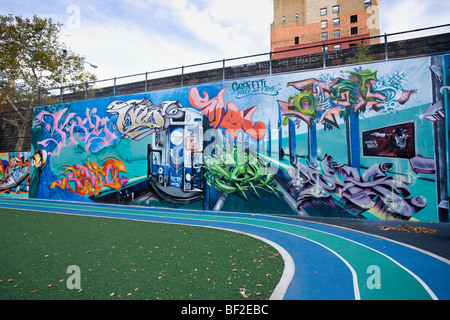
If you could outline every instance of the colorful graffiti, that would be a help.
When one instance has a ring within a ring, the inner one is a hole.
[[[420,196],[410,197],[411,192],[407,185],[414,181],[399,175],[386,175],[392,168],[394,164],[386,162],[372,165],[362,175],[353,167],[334,161],[331,155],[325,154],[320,162],[320,167],[303,165],[296,157],[292,157],[293,167],[287,171],[292,180],[288,184],[288,190],[297,200],[298,209],[304,209],[310,206],[316,206],[323,205],[349,212],[356,216],[367,210],[376,211],[376,215],[382,215],[384,219],[410,219],[412,215],[421,210],[427,205],[426,199]],[[337,201],[332,195],[340,197]]]
[[[25,157],[22,163],[31,162],[30,186],[30,197],[179,208],[309,216],[321,216],[370,219],[445,221],[448,215],[443,196],[435,193],[439,189],[444,195],[450,173],[447,168],[448,146],[445,139],[445,114],[448,98],[448,68],[450,57],[423,57],[404,60],[375,62],[358,67],[351,66],[250,78],[155,91],[117,97],[102,98],[36,108],[34,112],[32,156]],[[0,168],[0,178],[13,167],[7,157]]]
[[[233,193],[238,192],[247,200],[247,193],[253,191],[258,198],[261,198],[258,190],[272,193],[279,198],[282,193],[274,183],[274,173],[271,169],[270,164],[266,163],[256,155],[250,153],[249,150],[241,150],[235,147],[231,150],[222,147],[219,155],[207,158],[204,164],[206,170],[205,177],[209,186],[226,193]]]
[[[85,112],[85,117],[76,116],[76,113],[71,112],[67,113],[70,108],[64,108],[54,112],[43,110],[34,118],[40,123],[45,124],[46,134],[50,138],[46,138],[38,142],[39,145],[57,151],[49,151],[48,156],[59,156],[63,148],[73,146],[83,142],[85,151],[91,150],[95,152],[102,148],[111,144],[117,137],[110,129],[108,125],[109,119],[106,117],[98,117],[96,108],[91,109],[86,107]]]
[[[118,190],[119,189],[125,187],[129,179],[125,177],[120,177],[120,173],[122,172],[126,173],[127,171],[123,162],[119,159],[115,157],[110,156],[100,160],[106,160],[102,167],[95,162],[91,163],[87,162],[83,165],[76,164],[75,166],[69,165],[62,165],[65,169],[62,174],[65,178],[52,182],[51,187],[52,188],[58,187],[77,193],[82,196],[88,195],[96,197],[102,189],[107,187]]]
[[[260,122],[255,123],[252,121],[252,117],[258,106],[256,105],[245,110],[239,110],[239,107],[235,103],[231,102],[225,103],[224,97],[226,89],[222,89],[216,97],[210,100],[208,95],[205,91],[201,97],[198,90],[195,86],[194,86],[189,93],[189,98],[190,102],[195,108],[200,109],[202,113],[208,117],[211,126],[212,126],[216,129],[220,127],[225,128],[225,133],[230,134],[233,140],[237,138],[237,133],[242,130],[250,136],[254,141],[260,141],[264,136],[266,132],[266,127],[264,123]]]
[[[169,124],[169,119],[181,119],[184,115],[184,111],[180,110],[184,107],[177,101],[164,101],[159,106],[155,106],[149,99],[144,98],[140,100],[116,101],[110,104],[107,108],[107,112],[111,114],[117,114],[118,118],[114,124],[114,129],[118,132],[122,134],[122,138],[130,138],[135,140],[139,140],[148,135],[158,130],[164,130],[168,128]]]
[[[30,152],[14,152],[12,153],[6,153],[0,154],[0,194],[4,195],[15,196],[21,195],[22,196],[28,195],[29,187],[30,161]]]
[[[354,71],[346,70],[347,76],[344,74],[339,77],[324,80],[322,79],[309,79],[288,83],[288,85],[293,87],[301,92],[288,98],[288,102],[278,101],[280,109],[284,115],[283,123],[287,125],[287,120],[291,117],[297,117],[304,121],[310,126],[316,122],[324,124],[325,128],[330,129],[334,127],[339,128],[336,118],[345,118],[348,112],[348,108],[352,108],[355,114],[371,110],[389,112],[395,112],[398,106],[405,103],[416,90],[403,90],[399,84],[399,79],[389,77],[383,81],[377,80],[377,71],[371,71],[369,68],[364,70]]]

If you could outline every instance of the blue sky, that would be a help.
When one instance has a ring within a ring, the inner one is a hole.
[[[273,0],[110,0],[106,1],[94,0],[0,0],[0,14],[51,17],[55,20],[64,24],[61,39],[67,46],[99,67],[95,69],[87,68],[102,79],[193,64],[266,52],[270,51],[270,25],[273,21]],[[381,32],[389,33],[448,23],[450,11],[450,2],[446,0],[381,0],[380,8],[381,16]]]

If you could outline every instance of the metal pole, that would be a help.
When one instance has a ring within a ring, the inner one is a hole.
[[[272,75],[272,52],[270,52],[269,55],[269,74]]]
[[[324,42],[322,49],[322,54],[323,64],[323,68],[326,68],[326,58],[325,53],[326,55],[325,49],[326,47]]]
[[[64,57],[62,63],[61,76],[60,85],[61,89],[63,87],[64,77],[64,71],[65,63],[65,59]]]
[[[116,76],[114,79],[113,94],[114,97],[116,94]]]
[[[89,98],[88,97],[88,84],[86,81],[85,86],[85,99]]]
[[[223,59],[223,81],[225,81],[225,59]]]
[[[183,87],[183,82],[184,70],[184,66],[182,66],[181,69],[181,87]]]
[[[388,58],[388,46],[387,35],[385,32],[384,36],[385,50],[385,59],[387,62]]]
[[[146,72],[145,75],[145,91],[147,91],[148,87],[148,82],[147,84],[148,80],[148,72]]]
[[[38,89],[37,92],[38,90],[37,97],[37,105],[39,108],[40,104],[40,87],[36,88]]]

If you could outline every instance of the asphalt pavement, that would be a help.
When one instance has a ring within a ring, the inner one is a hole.
[[[450,260],[450,223],[445,223],[421,222],[417,221],[386,221],[339,218],[325,218],[313,217],[309,218],[301,217],[294,217],[301,220],[327,224],[359,231],[393,240],[413,246]],[[431,233],[423,233],[418,231],[428,231]],[[404,226],[409,226],[413,228],[404,228]],[[418,228],[425,228],[430,230],[423,230]]]

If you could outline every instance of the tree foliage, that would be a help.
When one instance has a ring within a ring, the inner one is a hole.
[[[347,59],[347,63],[352,64],[358,63],[369,62],[373,61],[373,57],[370,54],[369,49],[365,43],[363,39],[360,42],[356,44],[355,55],[354,57],[350,58]]]
[[[41,89],[41,98],[45,98],[45,88],[60,86],[62,64],[61,49],[65,48],[65,44],[60,41],[59,36],[62,24],[53,22],[52,19],[36,17],[24,18],[20,16],[0,15],[0,112],[3,116],[3,122],[17,128],[18,139],[15,150],[22,151],[23,143],[23,138],[26,134],[27,130],[31,132],[32,114],[32,108],[37,105],[38,90]],[[73,63],[65,63],[64,70],[64,85],[78,83],[92,81],[96,79],[94,75],[84,70],[83,57],[72,53],[65,59]]]

